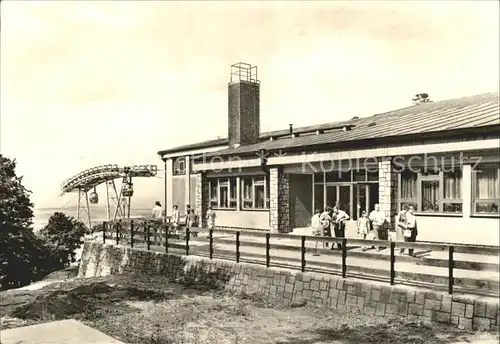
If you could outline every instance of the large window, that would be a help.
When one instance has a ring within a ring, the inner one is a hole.
[[[269,184],[265,176],[256,176],[252,177],[241,177],[241,205],[242,209],[269,209]]]
[[[185,157],[178,157],[173,160],[173,174],[176,175],[184,175],[186,172],[185,161],[186,161]]]
[[[236,188],[236,177],[230,177],[228,178],[217,178],[209,179],[209,196],[210,204],[213,208],[228,209],[236,209],[237,205]]]
[[[500,169],[498,165],[478,165],[473,172],[473,213],[478,214],[499,214],[500,183]]]
[[[418,172],[404,171],[399,174],[399,197],[400,209],[404,203],[413,206],[417,211],[431,213],[435,212],[456,213],[461,213],[463,204],[461,191],[462,177],[462,172],[457,166],[454,170],[445,172],[436,170],[431,170]]]

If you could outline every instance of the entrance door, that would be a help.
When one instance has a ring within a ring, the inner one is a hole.
[[[338,200],[338,193],[337,186],[333,185],[327,185],[326,188],[326,192],[325,207],[327,206],[334,207],[336,204]]]
[[[362,210],[366,210],[368,215],[373,209],[375,204],[378,203],[378,183],[374,183],[364,184],[359,183],[359,184],[354,185],[354,193],[353,195],[354,199],[354,203],[356,206],[356,210],[353,215],[353,219],[356,220],[360,217]]]
[[[338,206],[342,210],[349,214],[351,211],[351,185],[326,185],[326,199],[325,206],[329,206],[331,207]]]

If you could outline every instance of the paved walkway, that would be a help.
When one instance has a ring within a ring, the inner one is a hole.
[[[125,344],[115,339],[77,321],[70,319],[17,328],[5,330],[1,332],[1,344]]]

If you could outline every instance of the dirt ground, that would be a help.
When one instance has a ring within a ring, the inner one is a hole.
[[[0,293],[0,313],[2,317],[1,329],[16,327],[54,320],[74,318],[128,344],[199,344],[203,343],[230,344],[242,343],[261,344],[314,344],[409,343],[421,344],[468,343],[498,343],[498,333],[473,333],[446,326],[428,326],[418,323],[372,316],[338,313],[333,310],[313,308],[300,304],[291,304],[255,295],[228,295],[215,286],[204,286],[169,282],[162,278],[149,278],[142,276],[112,276],[105,278],[79,279],[68,279],[63,282],[56,282],[34,290],[13,290]],[[57,279],[61,277],[55,275],[50,278]]]

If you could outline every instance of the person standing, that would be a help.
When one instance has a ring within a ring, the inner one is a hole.
[[[209,229],[213,229],[215,228],[215,224],[216,214],[214,210],[213,210],[211,206],[209,206],[207,211],[206,216],[207,224]]]
[[[349,220],[349,216],[346,212],[342,210],[337,206],[334,209],[334,214],[335,218],[334,227],[335,237],[340,238],[345,238],[345,221]],[[342,249],[342,244],[338,243],[337,242],[338,249]]]
[[[385,226],[386,220],[386,216],[384,212],[380,211],[380,207],[378,203],[374,205],[374,210],[370,213],[369,218],[370,222],[371,220],[372,227],[375,237],[376,240],[386,240],[388,239],[386,233],[384,226]],[[383,247],[379,246],[378,249],[379,251],[386,247]]]
[[[322,227],[323,235],[323,236],[327,237],[331,237],[331,228],[333,224],[333,208],[327,206],[324,211],[320,216],[320,223]],[[326,242],[325,241],[324,246],[324,247],[328,247],[328,243]]]
[[[315,236],[323,236],[323,227],[320,220],[321,212],[319,209],[316,209],[315,214],[312,216],[311,221],[311,225],[312,235]],[[314,256],[319,256],[318,249],[318,241],[316,241],[315,250]]]
[[[180,213],[176,204],[175,206],[174,204],[171,218],[171,222],[172,228],[177,236],[179,235],[179,231]]]
[[[407,214],[409,210],[409,206],[407,204],[403,204],[402,209],[398,214],[396,217],[396,240],[400,242],[402,241],[406,241],[404,236],[404,232],[407,228]],[[405,250],[406,249],[402,248],[400,250],[400,255],[403,255]]]
[[[403,234],[405,242],[415,242],[418,234],[416,217],[414,213],[414,209],[413,206],[409,206],[406,215],[406,227],[403,231]],[[412,248],[408,248],[409,256],[413,256],[414,258],[414,249]],[[404,254],[404,247],[401,251],[401,254]]]
[[[366,210],[362,210],[360,218],[358,220],[358,234],[364,239],[366,239],[370,231],[370,222],[367,215]],[[362,252],[366,251],[366,248],[363,244],[362,248]]]
[[[163,238],[162,234],[163,214],[163,210],[160,202],[156,201],[154,206],[152,210],[152,219],[154,231],[154,241],[156,245],[161,245]]]

